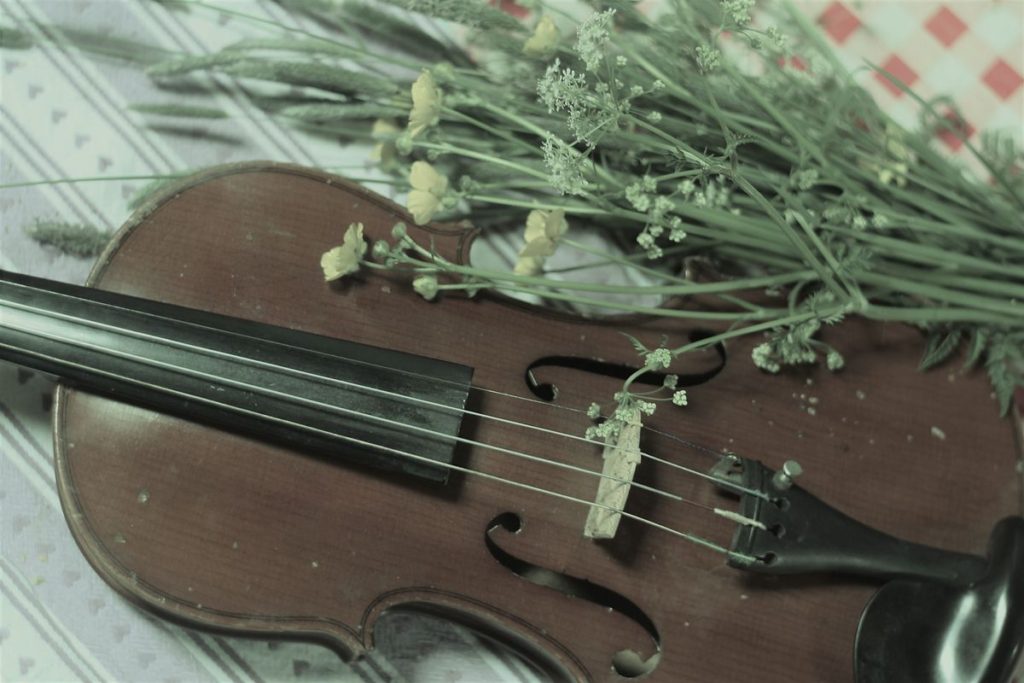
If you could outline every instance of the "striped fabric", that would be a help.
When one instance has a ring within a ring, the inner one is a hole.
[[[0,363],[0,680],[13,682],[142,681],[155,683],[309,681],[411,682],[455,681],[524,683],[541,679],[515,657],[462,629],[435,619],[397,613],[380,623],[377,652],[352,666],[316,646],[213,636],[169,625],[140,612],[112,592],[91,570],[70,537],[58,504],[53,470],[49,413],[54,385],[44,378]],[[338,168],[343,174],[370,178],[374,172],[364,167],[369,148],[336,146],[298,133],[253,110],[237,87],[222,85],[215,102],[231,117],[202,131],[192,124],[169,123],[158,130],[144,126],[144,116],[127,110],[130,102],[165,101],[134,68],[113,60],[93,59],[65,47],[58,31],[40,26],[62,25],[121,35],[168,50],[201,53],[246,35],[263,35],[258,26],[235,17],[219,17],[203,11],[173,12],[150,0],[2,0],[0,22],[30,31],[41,46],[31,51],[0,51],[0,184],[73,177],[136,178],[233,161],[259,158]],[[1024,4],[1019,0],[981,0],[945,3],[924,0],[801,3],[852,64],[867,57],[904,76],[927,96],[949,90],[962,104],[971,131],[991,123],[1021,127],[1024,90],[1020,85],[1024,66]],[[146,183],[144,179],[37,186],[0,192],[0,267],[80,284],[92,264],[41,248],[25,236],[24,228],[40,218],[85,223],[113,230],[126,218],[126,200]],[[316,29],[269,0],[251,0],[240,7],[288,25]],[[868,84],[887,106],[907,117],[905,100],[878,82]],[[514,244],[498,250],[514,254]]]

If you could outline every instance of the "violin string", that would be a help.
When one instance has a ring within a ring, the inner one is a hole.
[[[284,425],[290,428],[338,439],[359,446],[388,453],[435,467],[442,467],[452,471],[484,478],[492,481],[593,508],[605,509],[619,515],[660,530],[700,546],[746,563],[756,562],[757,558],[736,552],[696,534],[671,528],[647,518],[594,501],[585,500],[574,496],[498,475],[450,463],[440,462],[429,457],[301,423],[268,415],[227,403],[181,391],[159,386],[134,378],[114,372],[92,368],[76,362],[58,359],[45,353],[24,349],[0,341],[0,348],[6,348],[39,358],[61,363],[123,382],[178,396],[185,399]],[[713,509],[698,503],[697,506]]]
[[[285,349],[304,352],[339,360],[375,369],[379,369],[419,379],[423,379],[460,388],[465,385],[457,381],[434,377],[401,368],[392,368],[360,359],[351,359],[322,351],[294,345],[286,342],[258,337],[237,331],[207,326],[197,322],[171,318],[149,311],[128,308],[115,304],[46,289],[50,294],[115,310],[143,316],[172,323],[184,324],[199,329],[273,345]],[[482,386],[470,384],[471,388],[477,391],[521,402],[536,404],[549,410],[553,409],[586,415],[586,410]],[[714,449],[650,427],[644,424],[641,429],[660,435],[667,436],[684,446],[698,452],[720,458],[722,453]],[[504,422],[517,427],[536,430],[593,443],[595,442],[584,437],[548,430],[538,426],[504,419],[496,416],[467,411],[463,412],[482,418]],[[30,286],[9,281],[5,284],[32,290]],[[100,324],[81,318],[73,318],[79,322]],[[123,328],[110,328],[122,332],[131,332]],[[282,366],[277,366],[285,370],[300,371]],[[641,453],[642,457],[654,457],[649,454]],[[259,361],[237,357],[242,360]],[[42,308],[34,311],[43,312]],[[332,378],[321,378],[328,381]],[[669,462],[669,466],[677,466]]]
[[[68,344],[107,355],[167,370],[184,375],[229,386],[256,394],[301,404],[334,413],[368,419],[390,426],[421,433],[425,435],[490,450],[519,458],[578,472],[624,484],[681,502],[697,506],[701,505],[678,495],[649,486],[567,463],[548,459],[540,456],[455,435],[451,435],[428,428],[401,422],[379,415],[359,411],[225,377],[182,366],[169,363],[79,340],[39,331],[30,331],[33,335],[56,342]],[[441,407],[449,407],[442,404],[435,404]]]
[[[431,407],[504,423],[522,429],[540,432],[589,444],[603,446],[603,442],[577,435],[462,408],[457,408],[425,399],[406,395],[272,363],[160,337],[139,331],[107,324],[79,317],[8,301],[6,305],[44,316],[53,317],[185,349],[270,369],[327,383],[386,396],[395,400],[417,403]],[[699,470],[682,465],[640,450],[639,456],[731,490],[767,499],[767,494]],[[260,340],[296,350],[307,351],[367,367],[395,372],[422,379],[428,379],[462,387],[460,383],[431,377],[405,370],[389,368],[357,359],[350,359],[271,340]],[[138,311],[103,302],[92,302],[117,310],[137,313],[169,322],[182,322],[190,326],[252,340],[252,335],[214,328],[190,321],[179,321],[145,311]],[[711,453],[715,453],[712,449],[676,439],[679,443]],[[84,298],[62,293],[54,294],[79,301],[93,301]],[[530,401],[535,400],[495,391],[504,396]],[[550,407],[549,403],[534,401]],[[493,391],[474,386],[478,390]],[[645,486],[635,483],[639,489]],[[661,491],[662,495],[674,495]],[[584,413],[573,408],[573,412]]]

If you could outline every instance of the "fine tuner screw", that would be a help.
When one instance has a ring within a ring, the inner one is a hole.
[[[802,467],[796,460],[788,460],[783,465],[780,470],[775,473],[772,480],[774,487],[779,490],[787,490],[794,484],[794,479],[802,474]]]

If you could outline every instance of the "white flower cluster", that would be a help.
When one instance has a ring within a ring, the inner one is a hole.
[[[560,60],[556,59],[546,70],[544,75],[538,80],[537,91],[540,100],[548,109],[549,113],[565,112],[567,124],[578,140],[594,146],[601,131],[615,122],[629,110],[629,98],[617,99],[612,93],[608,83],[600,81],[595,84],[593,90],[589,88],[586,75],[567,68],[562,68]]]
[[[750,22],[750,11],[754,5],[754,0],[722,0],[722,8],[724,13],[738,26],[744,26]]]
[[[709,73],[719,66],[721,59],[721,54],[719,50],[705,45],[701,45],[696,48],[696,58],[698,66],[703,73]]]
[[[583,194],[586,184],[583,174],[583,167],[587,159],[577,150],[560,139],[553,135],[547,135],[542,146],[544,160],[552,186],[562,194],[575,195]]]
[[[576,51],[590,72],[596,72],[603,61],[605,54],[605,46],[609,37],[609,32],[615,12],[614,8],[603,12],[593,14],[579,26],[577,36]]]
[[[752,359],[756,367],[771,373],[778,373],[781,369],[780,365],[774,358],[771,344],[766,342],[755,346],[752,351]]]
[[[652,369],[663,369],[669,367],[673,359],[672,352],[668,349],[663,347],[647,352],[645,359],[645,367]]]

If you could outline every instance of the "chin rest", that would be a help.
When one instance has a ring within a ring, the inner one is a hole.
[[[1024,666],[1024,517],[1009,517],[997,523],[990,540],[987,566],[980,576],[960,583],[929,580],[900,579],[889,582],[877,592],[862,614],[855,644],[855,680],[859,683],[1009,683]]]

